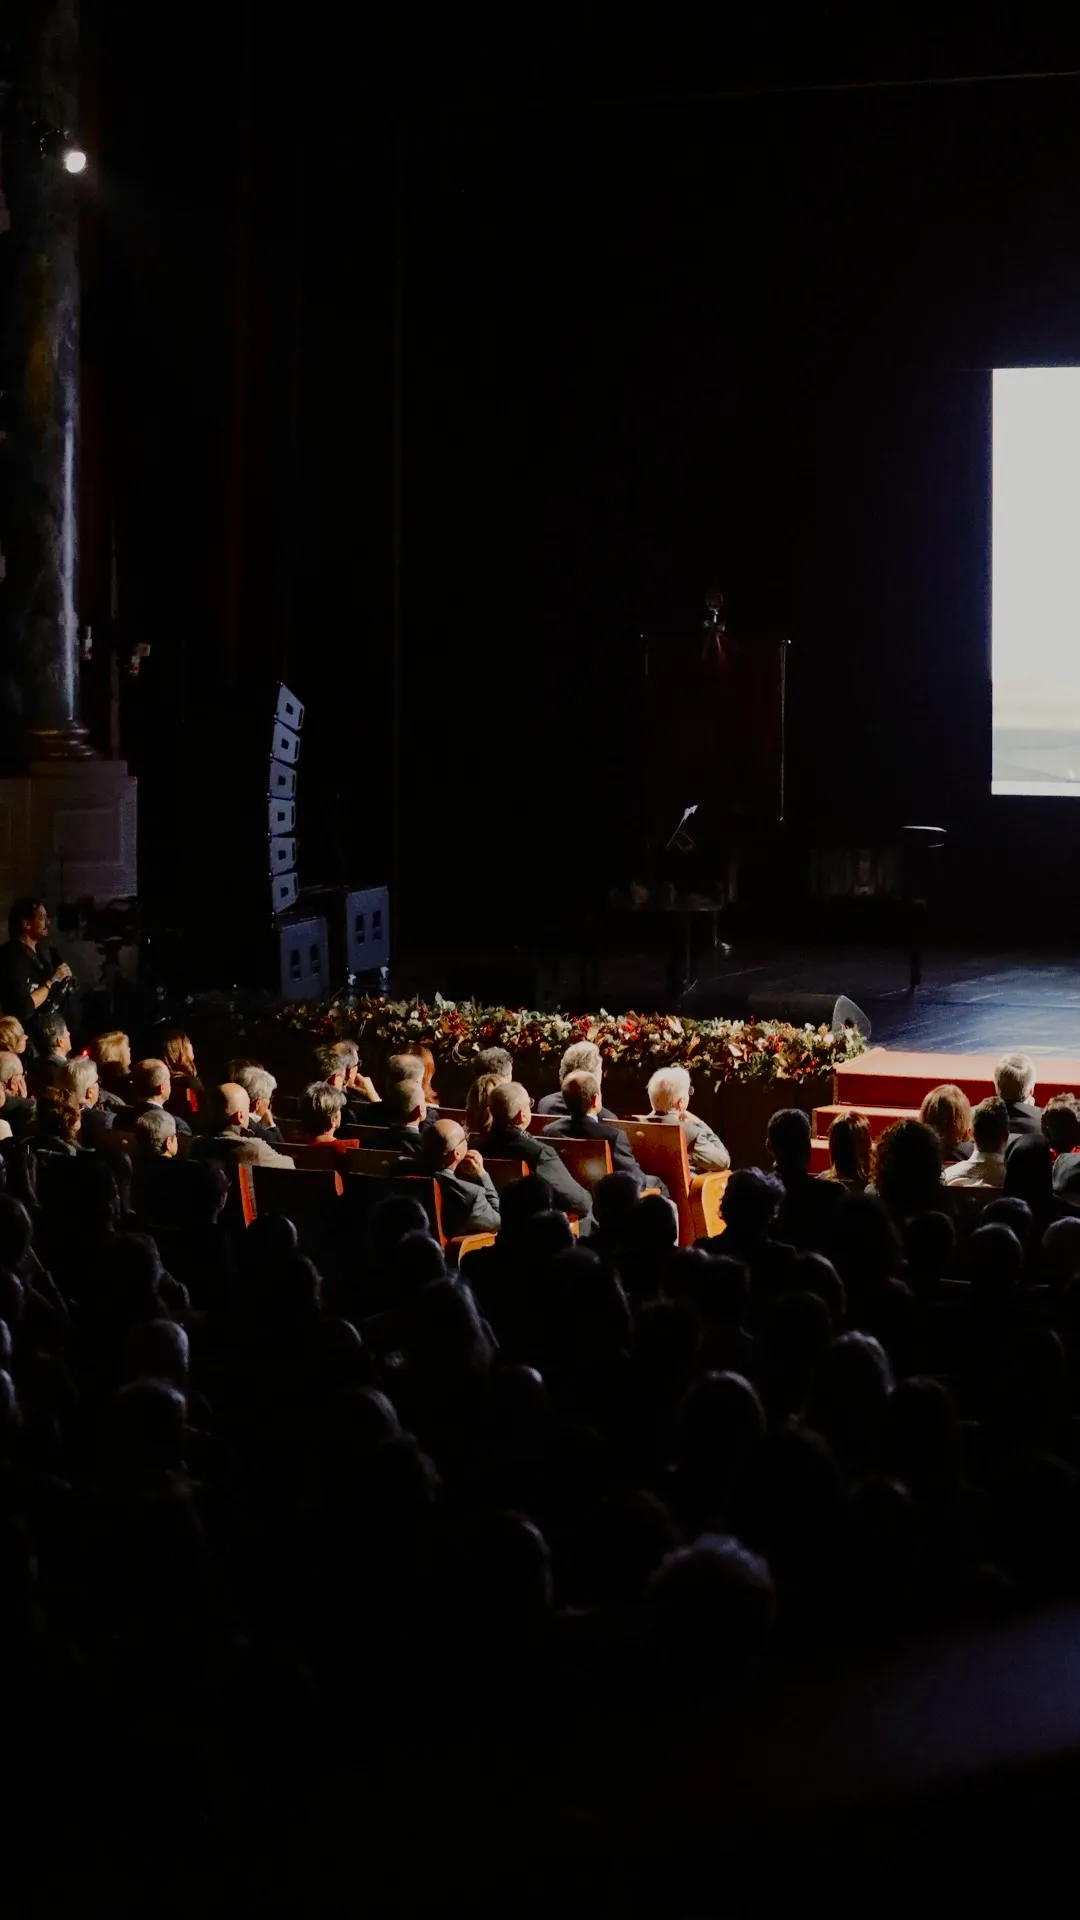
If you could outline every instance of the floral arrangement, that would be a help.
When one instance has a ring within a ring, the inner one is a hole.
[[[695,1019],[670,1014],[608,1013],[575,1016],[447,1001],[437,994],[433,1002],[373,997],[285,1006],[275,1017],[279,1025],[310,1034],[313,1039],[355,1038],[365,1051],[394,1052],[418,1041],[429,1045],[438,1061],[466,1065],[470,1057],[490,1046],[502,1046],[513,1055],[560,1055],[573,1041],[592,1040],[607,1064],[654,1069],[668,1061],[690,1066],[696,1076],[718,1088],[729,1081],[799,1081],[826,1073],[863,1052],[867,1043],[855,1027],[835,1033],[827,1026],[799,1026],[776,1020]]]

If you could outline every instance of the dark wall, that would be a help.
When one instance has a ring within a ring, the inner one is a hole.
[[[125,726],[142,781],[147,888],[171,897],[177,873],[206,873],[240,777],[229,743],[258,736],[274,676],[285,672],[309,706],[302,855],[308,878],[383,878],[392,856],[392,394],[395,245],[400,244],[402,407],[401,889],[411,922],[474,929],[493,904],[569,897],[630,869],[644,782],[678,781],[679,742],[642,720],[639,634],[695,636],[709,579],[723,584],[733,631],[791,634],[789,820],[806,838],[866,839],[912,817],[945,820],[980,887],[1013,845],[1027,873],[1032,805],[989,802],[989,709],[986,671],[987,369],[997,361],[1073,358],[1080,343],[1073,197],[1080,143],[1074,83],[610,106],[615,84],[582,89],[572,46],[539,77],[470,66],[462,46],[428,51],[274,29],[243,8],[187,7],[187,30],[162,51],[105,4],[103,288],[123,628],[153,641]],[[1039,812],[1035,840],[1072,847],[1080,826],[1067,805]]]

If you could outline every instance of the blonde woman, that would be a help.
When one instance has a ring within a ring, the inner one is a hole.
[[[490,1098],[495,1088],[503,1083],[498,1074],[486,1073],[479,1076],[472,1082],[467,1095],[465,1113],[465,1123],[470,1149],[482,1149],[484,1139],[491,1126]]]
[[[920,1120],[934,1131],[941,1143],[943,1166],[969,1160],[974,1152],[972,1108],[963,1091],[955,1084],[945,1083],[929,1092],[923,1100],[919,1115]]]
[[[130,1078],[132,1062],[131,1042],[127,1034],[117,1029],[96,1036],[90,1043],[88,1049],[89,1055],[98,1067],[99,1084],[101,1089],[100,1104],[104,1107],[119,1107],[128,1105],[131,1097]]]

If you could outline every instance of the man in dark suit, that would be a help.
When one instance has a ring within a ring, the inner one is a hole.
[[[479,1154],[469,1149],[467,1135],[458,1122],[444,1119],[436,1122],[423,1133],[417,1164],[433,1174],[439,1187],[443,1227],[448,1237],[481,1232],[498,1232],[500,1224],[499,1196]]]
[[[839,1183],[815,1178],[810,1171],[812,1121],[803,1109],[792,1108],[776,1111],[768,1122],[767,1139],[785,1195],[780,1207],[776,1230],[779,1240],[793,1245],[800,1251],[824,1252],[827,1248],[836,1211],[845,1199],[845,1190]]]
[[[661,1184],[654,1179],[647,1177],[637,1161],[627,1135],[616,1125],[602,1118],[600,1081],[593,1073],[582,1070],[572,1070],[562,1080],[561,1095],[566,1105],[566,1117],[553,1119],[540,1138],[542,1143],[558,1138],[589,1139],[607,1141],[611,1149],[613,1171],[632,1174],[639,1186]]]
[[[1042,1111],[1035,1104],[1031,1094],[1036,1078],[1035,1064],[1030,1057],[1018,1052],[1003,1057],[996,1065],[994,1078],[998,1096],[1005,1104],[1009,1119],[1010,1137],[1041,1133]]]
[[[554,1146],[528,1132],[532,1106],[527,1090],[517,1082],[501,1083],[492,1090],[489,1102],[492,1124],[486,1137],[484,1149],[487,1159],[500,1158],[520,1160],[528,1166],[530,1173],[541,1173],[551,1187],[556,1210],[591,1218],[591,1196],[571,1175]]]
[[[536,1107],[537,1114],[564,1116],[570,1111],[566,1098],[566,1081],[571,1074],[583,1072],[594,1077],[599,1086],[602,1080],[602,1061],[598,1047],[592,1042],[585,1041],[573,1044],[565,1050],[560,1063],[560,1091],[542,1096]],[[598,1105],[596,1117],[606,1123],[618,1117],[604,1105]]]
[[[138,1119],[152,1107],[164,1110],[171,1093],[171,1078],[167,1065],[162,1060],[148,1059],[136,1063],[131,1076],[132,1104],[118,1113],[116,1123],[122,1130],[131,1130]],[[187,1120],[175,1115],[178,1134],[191,1135],[191,1128]]]
[[[386,1091],[381,1099],[377,1097],[371,1081],[364,1081],[375,1097],[369,1099],[353,1085],[344,1083],[348,1105],[343,1124],[344,1132],[354,1131],[359,1126],[393,1128],[401,1125],[400,1117],[403,1106],[413,1096],[422,1096],[424,1063],[416,1055],[392,1055],[386,1065],[384,1083]],[[433,1125],[439,1116],[438,1110],[423,1100],[424,1117],[421,1123],[422,1129]]]

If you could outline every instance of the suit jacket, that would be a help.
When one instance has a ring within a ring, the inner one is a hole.
[[[560,1158],[554,1146],[546,1143],[541,1136],[531,1135],[517,1127],[491,1128],[485,1137],[482,1151],[485,1157],[520,1159],[526,1163],[530,1172],[540,1174],[551,1186],[556,1207],[562,1211],[590,1215],[592,1207],[591,1195],[573,1177]]]
[[[153,1110],[159,1110],[158,1103],[145,1102],[140,1105],[127,1107],[118,1111],[115,1116],[116,1123],[123,1132],[133,1130],[136,1122],[141,1116]],[[174,1115],[177,1133],[190,1135],[192,1130],[187,1120],[178,1115]]]
[[[188,1154],[188,1160],[208,1159],[216,1160],[225,1166],[248,1164],[293,1169],[295,1165],[293,1158],[279,1153],[245,1129],[229,1126],[215,1135],[194,1140]]]
[[[468,1233],[498,1232],[500,1225],[499,1195],[489,1174],[484,1173],[481,1182],[470,1181],[451,1169],[442,1169],[435,1176],[439,1186],[443,1227],[449,1238]]]
[[[281,1149],[286,1145],[277,1122],[266,1123],[252,1116],[249,1121],[249,1131],[254,1136],[275,1149]],[[178,1131],[190,1131],[190,1127],[181,1124],[181,1116],[175,1113]],[[170,1106],[169,1111],[174,1111]]]
[[[1042,1109],[1025,1102],[1005,1102],[1011,1136],[1031,1134],[1041,1135]]]
[[[730,1166],[730,1155],[723,1142],[708,1125],[689,1113],[682,1117],[690,1168],[693,1173],[727,1170]],[[643,1117],[655,1125],[679,1124],[679,1116],[673,1112],[661,1114],[651,1113]]]
[[[348,1102],[342,1117],[342,1133],[347,1134],[359,1126],[400,1129],[401,1125],[400,1113],[383,1101],[367,1102],[357,1097]],[[438,1107],[428,1106],[422,1130],[434,1125],[440,1116]]]
[[[644,1173],[637,1160],[629,1140],[622,1129],[594,1115],[577,1118],[571,1116],[554,1120],[541,1137],[542,1141],[559,1138],[606,1140],[611,1148],[613,1171],[632,1173],[639,1186],[660,1184]]]
[[[536,1112],[542,1115],[566,1116],[568,1111],[562,1090],[543,1096],[537,1104]],[[612,1110],[602,1106],[598,1118],[603,1121],[612,1121],[617,1117]],[[574,1137],[586,1137],[580,1134]]]

